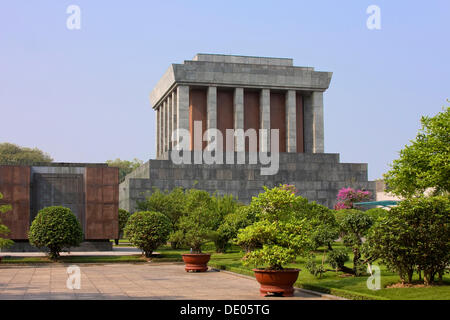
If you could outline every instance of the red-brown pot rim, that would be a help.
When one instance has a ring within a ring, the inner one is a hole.
[[[290,268],[289,268],[278,270],[264,269],[256,268],[251,270],[255,272],[270,273],[287,272],[300,272],[301,270],[302,269]]]
[[[209,253],[188,253],[184,254],[180,254],[183,256],[211,256],[211,254]]]

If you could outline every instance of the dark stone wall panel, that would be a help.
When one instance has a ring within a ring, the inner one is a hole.
[[[260,93],[257,91],[250,91],[244,90],[244,131],[251,129],[255,129],[257,136],[257,151],[259,151],[259,140],[260,118]],[[249,144],[248,139],[246,139],[245,146],[245,151],[249,152]]]
[[[285,98],[285,93],[271,92],[270,95],[270,129],[279,129],[279,152],[286,152],[286,121]]]
[[[226,90],[218,89],[217,92],[217,129],[222,132],[223,140],[223,149],[226,150],[227,143],[226,134],[226,129],[234,129],[234,92],[230,90]],[[230,151],[234,149],[231,147]]]
[[[191,89],[189,95],[189,127],[191,138],[191,150],[194,150],[194,121],[202,121],[202,137],[207,128],[207,95],[205,89]],[[202,142],[202,149],[206,148],[206,142]]]
[[[86,225],[85,238],[89,240],[102,239],[114,239],[118,237],[118,200],[119,196],[118,181],[118,168],[91,168],[87,167],[85,175],[86,191]]]

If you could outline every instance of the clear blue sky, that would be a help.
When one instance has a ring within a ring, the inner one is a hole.
[[[2,0],[0,6],[0,142],[10,142],[29,147],[37,147],[49,153],[56,161],[73,162],[100,162],[114,158],[147,160],[155,156],[155,120],[149,101],[149,93],[170,64],[190,59],[197,53],[216,53],[294,58],[294,65],[313,66],[316,70],[334,72],[332,82],[324,97],[325,110],[325,152],[340,153],[342,162],[369,162],[369,179],[380,178],[403,146],[416,136],[421,115],[433,115],[441,111],[450,95],[449,77],[450,73],[450,0],[412,1],[373,0],[321,1],[101,1],[73,0],[34,1]],[[81,30],[66,29],[67,7],[73,3],[81,7]],[[381,30],[368,30],[366,8],[373,3],[381,8]]]

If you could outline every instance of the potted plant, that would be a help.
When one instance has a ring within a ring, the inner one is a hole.
[[[201,246],[212,238],[214,228],[217,218],[217,210],[215,210],[214,203],[208,192],[194,189],[192,189],[187,194],[186,212],[179,219],[177,236],[179,241],[185,246],[190,247],[190,253],[181,255],[185,264],[185,270],[188,272],[204,272],[208,270],[207,264],[210,259],[210,253],[202,253]]]
[[[294,211],[296,198],[294,188],[285,185],[271,189],[264,187],[265,191],[252,199],[250,206],[252,211],[256,212],[257,222],[239,231],[236,243],[248,251],[243,258],[244,265],[255,265],[254,271],[256,279],[260,284],[260,294],[264,296],[270,294],[279,294],[283,296],[292,296],[294,292],[293,285],[297,279],[300,270],[284,267],[289,263],[294,261],[297,256],[306,254],[311,250],[310,230],[305,219],[297,218]]]

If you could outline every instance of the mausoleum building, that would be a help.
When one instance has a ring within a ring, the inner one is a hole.
[[[332,72],[317,71],[310,67],[294,66],[293,59],[283,58],[252,57],[215,54],[198,54],[192,59],[180,64],[172,64],[159,81],[150,95],[150,102],[156,114],[156,160],[150,160],[128,176],[119,188],[120,207],[134,212],[138,201],[142,201],[155,187],[165,191],[177,187],[190,188],[194,187],[221,194],[232,194],[245,203],[262,191],[263,186],[272,187],[281,184],[294,184],[301,195],[329,207],[334,206],[338,190],[343,187],[363,188],[375,192],[375,183],[368,181],[367,164],[348,164],[339,162],[339,154],[324,154],[324,92],[329,88]],[[206,163],[199,161],[198,152],[204,150],[208,144],[205,134],[210,129],[216,129],[222,133],[224,161],[220,163]],[[265,164],[248,161],[251,152],[264,153],[278,153],[279,167],[273,175],[261,174],[261,169]],[[180,140],[180,132],[177,128],[189,133],[189,143],[183,154],[193,160],[181,164],[173,161],[170,150],[176,150]],[[226,134],[230,130],[246,132],[253,128],[257,134],[256,143],[250,144],[251,140],[247,135],[239,150],[237,137]],[[246,161],[226,161],[225,158],[237,160],[243,154]],[[278,151],[273,148],[274,142],[278,142]]]

